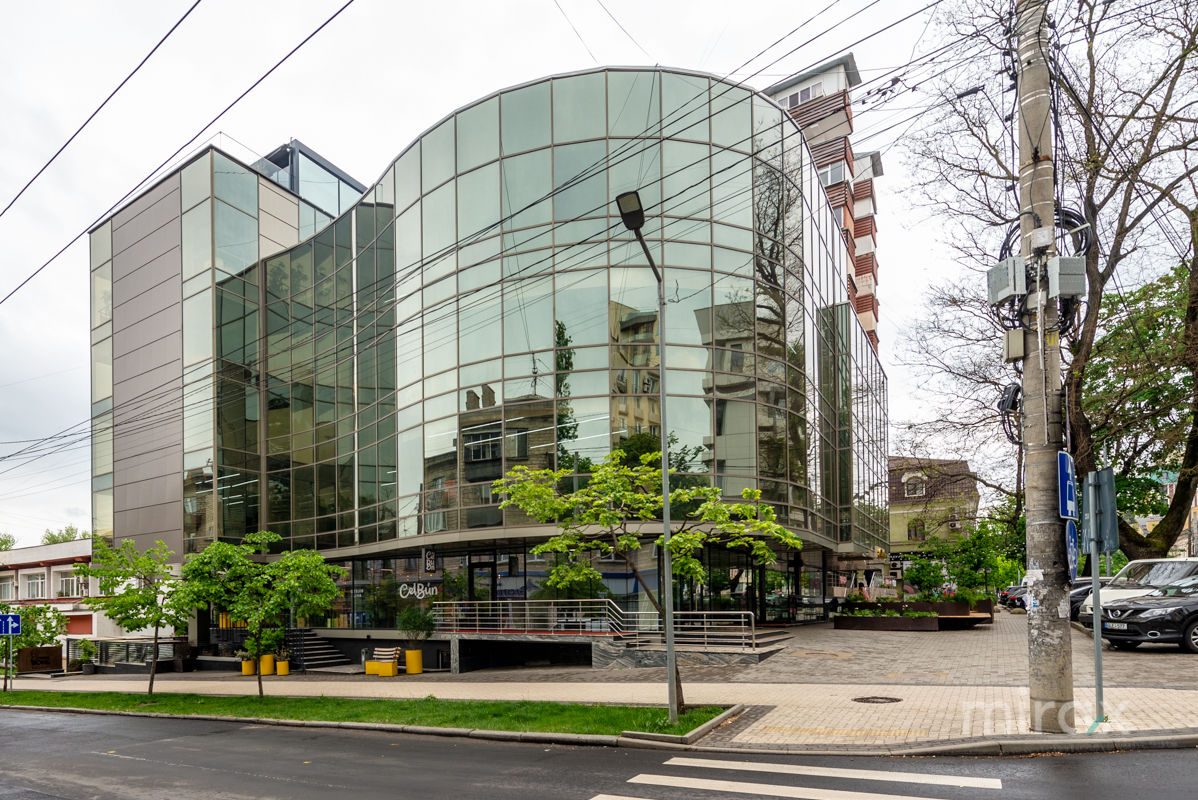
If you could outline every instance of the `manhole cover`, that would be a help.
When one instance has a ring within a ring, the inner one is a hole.
[[[881,696],[867,696],[863,697],[852,698],[852,702],[871,704],[884,704],[901,702],[901,698]]]

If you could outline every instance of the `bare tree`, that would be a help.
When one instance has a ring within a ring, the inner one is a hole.
[[[1163,553],[1184,525],[1198,478],[1198,398],[1193,387],[1176,412],[1184,418],[1187,434],[1168,442],[1155,420],[1124,413],[1119,398],[1086,377],[1098,343],[1112,328],[1102,300],[1123,285],[1139,285],[1182,263],[1197,291],[1192,223],[1198,165],[1188,154],[1198,140],[1198,0],[1148,2],[1081,0],[1054,6],[1052,60],[1060,204],[1077,208],[1085,221],[1085,232],[1059,233],[1066,247],[1086,241],[1087,294],[1065,338],[1065,384],[1070,437],[1080,473],[1092,470],[1135,437],[1143,453],[1157,453],[1157,464],[1126,458],[1117,466],[1125,478],[1148,467],[1173,466],[1182,474],[1168,512],[1151,537],[1144,537],[1130,525],[1121,526],[1121,547],[1131,557]],[[991,45],[991,57],[968,60],[933,80],[934,108],[906,143],[921,203],[948,224],[951,249],[968,276],[932,288],[927,315],[909,338],[908,363],[928,376],[929,384],[942,391],[936,421],[922,425],[917,435],[955,439],[965,451],[989,450],[1002,439],[994,406],[1000,387],[1016,379],[1015,370],[1002,364],[1000,326],[986,304],[983,272],[996,263],[1004,234],[1018,219],[1014,126],[1021,123],[1015,106],[1011,4],[1003,0],[974,0],[949,10],[941,28],[946,38]],[[1198,302],[1186,311],[1182,355],[1192,355],[1198,338]],[[1017,477],[986,482],[1005,494],[1021,494]],[[1156,366],[1144,352],[1139,360],[1149,371]],[[1178,369],[1198,369],[1195,355]],[[1180,220],[1191,230],[1184,236],[1174,229]]]

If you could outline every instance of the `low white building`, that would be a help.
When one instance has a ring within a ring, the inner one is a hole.
[[[92,542],[89,538],[72,541],[0,551],[0,601],[11,606],[48,605],[62,612],[67,619],[67,636],[72,637],[116,637],[124,635],[124,631],[101,613],[92,611],[84,602],[85,598],[96,595],[98,581],[75,577],[74,564],[91,562]]]

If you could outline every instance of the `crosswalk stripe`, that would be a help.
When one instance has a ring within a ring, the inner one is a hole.
[[[891,771],[851,769],[788,764],[681,757],[674,757],[665,762],[665,766],[681,766],[722,769],[850,779],[868,780],[989,789],[1002,789],[1001,779],[981,778],[937,774]]]
[[[647,774],[639,774],[629,779],[628,783],[633,783],[702,790],[727,792],[781,798],[796,798],[800,800],[933,800],[932,798],[901,795],[881,794],[877,792],[861,792],[767,784]]]
[[[639,798],[622,795],[599,794],[594,796],[589,800],[650,800],[645,798]]]

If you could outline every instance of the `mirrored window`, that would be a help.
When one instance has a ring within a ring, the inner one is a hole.
[[[501,94],[502,144],[504,154],[510,154],[547,146],[550,142],[550,87],[548,81]]]

